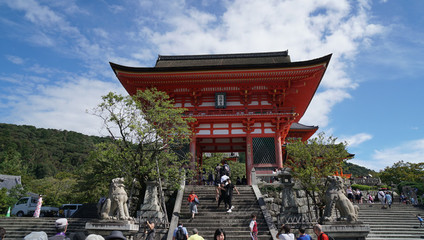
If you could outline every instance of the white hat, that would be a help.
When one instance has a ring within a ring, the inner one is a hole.
[[[63,227],[68,225],[68,222],[66,218],[60,218],[61,219],[57,219],[55,222],[55,226],[58,227]]]

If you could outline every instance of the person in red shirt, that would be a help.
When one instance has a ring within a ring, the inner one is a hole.
[[[258,240],[258,231],[256,219],[256,215],[254,214],[251,215],[251,220],[249,226],[251,238],[253,240]]]
[[[198,197],[194,192],[194,190],[192,190],[190,195],[188,196],[188,200],[190,208],[190,212],[192,213],[192,218],[190,219],[194,219],[196,213],[197,214],[198,212],[197,208],[197,204],[195,200],[196,199],[198,199]]]
[[[314,233],[318,236],[317,240],[329,240],[329,239],[328,235],[323,232],[322,230],[322,226],[320,224],[316,224],[313,228]]]

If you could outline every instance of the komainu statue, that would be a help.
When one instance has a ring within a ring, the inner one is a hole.
[[[340,214],[340,219],[338,220],[352,222],[357,221],[358,217],[358,213],[359,209],[358,206],[354,206],[352,202],[346,197],[342,178],[338,176],[330,176],[326,179],[330,182],[330,184],[326,192],[326,207],[324,213],[324,221],[332,221],[332,215],[334,207],[339,210]]]
[[[129,220],[133,219],[128,215],[128,208],[127,204],[128,198],[127,194],[124,188],[125,187],[124,182],[124,178],[116,178],[112,180],[110,185],[108,198],[105,201],[101,209],[100,215],[101,219],[110,219]]]

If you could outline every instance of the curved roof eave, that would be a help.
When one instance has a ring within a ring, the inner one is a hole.
[[[111,67],[116,75],[116,71],[123,71],[137,73],[160,72],[169,72],[192,71],[199,71],[222,70],[242,70],[255,68],[256,69],[282,68],[302,67],[326,63],[326,67],[331,59],[332,54],[327,55],[319,58],[305,61],[291,62],[278,63],[264,64],[253,64],[231,65],[224,65],[202,66],[173,67],[132,67],[120,65],[109,61]]]

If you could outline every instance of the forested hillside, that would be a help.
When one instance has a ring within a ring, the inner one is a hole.
[[[95,144],[106,141],[108,139],[94,136],[89,136],[72,131],[37,128],[33,126],[21,126],[9,124],[0,124],[0,173],[14,175],[27,175],[39,179],[47,177],[54,176],[59,172],[67,172],[74,173],[78,171],[81,166],[86,160],[90,151],[92,151]]]
[[[376,172],[373,171],[365,167],[357,165],[352,163],[346,162],[344,162],[342,166],[343,168],[343,173],[346,174],[352,174],[353,178],[354,177],[368,176],[370,174],[374,176],[376,175]]]

